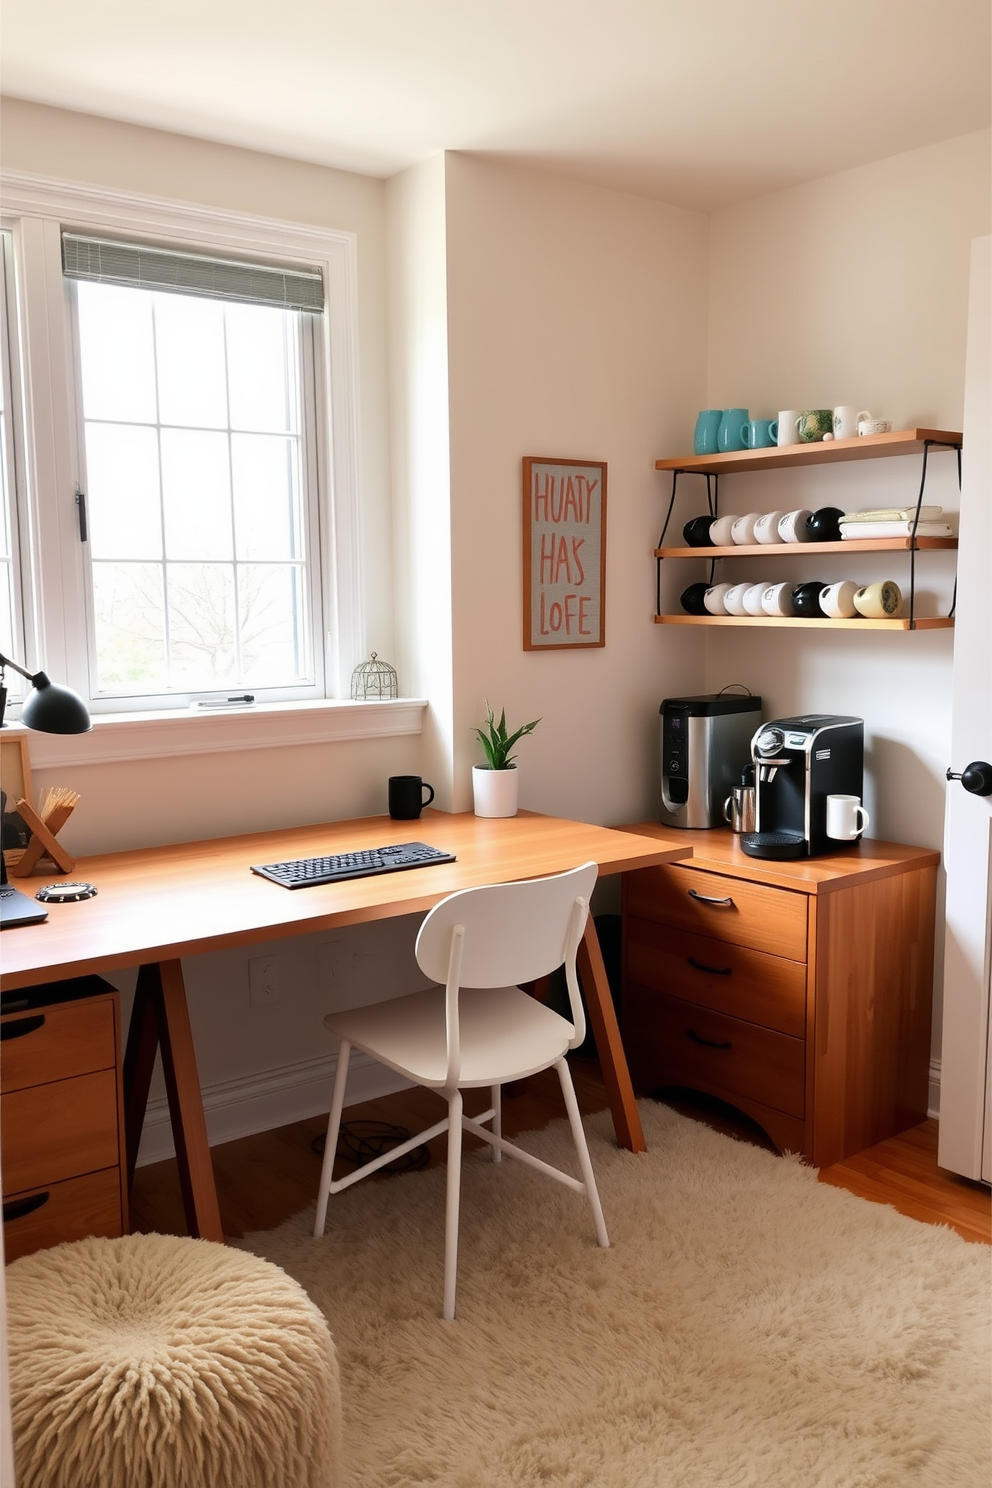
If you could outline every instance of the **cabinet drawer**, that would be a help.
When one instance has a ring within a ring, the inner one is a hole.
[[[800,1039],[805,1036],[806,1010],[806,964],[645,920],[629,918],[627,936],[627,976],[631,981],[688,1002],[729,1014]]]
[[[33,1193],[4,1196],[4,1251],[7,1262],[37,1250],[66,1241],[78,1240],[91,1235],[115,1238],[123,1233],[119,1168],[115,1167],[58,1183]]]
[[[117,1082],[115,1069],[108,1069],[66,1080],[5,1093],[0,1098],[0,1153],[4,1190],[8,1194],[41,1187],[71,1177],[119,1164]]]
[[[116,1055],[115,1026],[115,1002],[111,997],[97,1001],[57,1006],[5,1016],[0,1027],[0,1086],[5,1093],[102,1069],[114,1068]]]
[[[664,865],[631,872],[628,876],[628,914],[798,961],[807,960],[807,895],[678,865]]]
[[[635,1054],[634,1062],[640,1073],[656,1086],[667,1083],[694,1087],[733,1101],[736,1094],[801,1119],[805,1113],[804,1086],[805,1041],[632,984],[626,990],[624,1009],[624,1035]]]

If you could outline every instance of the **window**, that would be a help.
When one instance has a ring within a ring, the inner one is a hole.
[[[83,694],[97,713],[182,707],[200,697],[249,691],[261,702],[348,695],[342,680],[364,653],[358,584],[353,241],[349,236],[211,214],[201,209],[102,197],[40,183],[6,225],[14,251],[19,337],[12,360],[36,371],[24,400],[28,479],[20,502],[7,498],[11,419],[4,417],[4,510],[0,619],[11,653],[48,668]],[[17,545],[18,516],[32,548]],[[3,414],[10,408],[10,381],[5,372]]]

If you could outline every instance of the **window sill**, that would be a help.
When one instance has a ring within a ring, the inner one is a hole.
[[[375,701],[322,700],[318,702],[275,703],[221,712],[181,710],[157,713],[96,715],[89,733],[69,736],[45,734],[13,724],[4,733],[28,737],[33,768],[44,769],[83,764],[108,764],[131,760],[357,740],[400,735],[415,735],[421,732],[426,699],[402,699]]]

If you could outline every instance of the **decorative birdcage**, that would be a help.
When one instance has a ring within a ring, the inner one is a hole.
[[[352,675],[351,696],[352,700],[376,700],[396,698],[398,694],[397,672],[388,662],[378,660],[377,653],[373,650],[370,660],[355,667]]]

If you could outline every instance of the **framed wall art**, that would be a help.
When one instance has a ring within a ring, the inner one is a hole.
[[[524,650],[601,647],[605,645],[606,463],[530,456],[523,458],[523,536]]]

